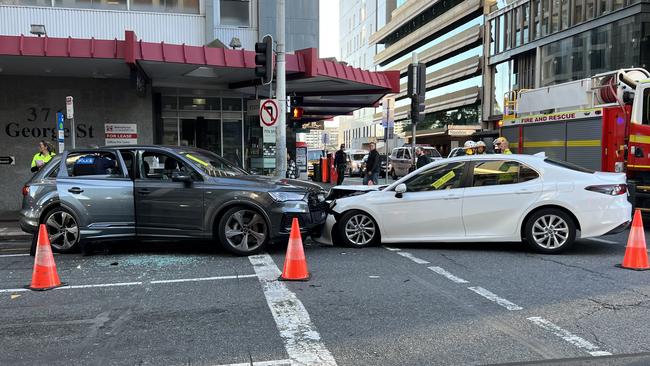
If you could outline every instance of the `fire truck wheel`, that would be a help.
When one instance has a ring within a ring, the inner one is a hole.
[[[569,248],[574,242],[576,234],[576,228],[572,218],[562,210],[551,208],[540,210],[532,214],[525,223],[525,239],[527,244],[534,250],[540,253],[549,254],[557,254]]]

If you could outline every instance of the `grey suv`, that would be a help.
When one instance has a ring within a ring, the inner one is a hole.
[[[318,228],[326,219],[325,193],[320,186],[306,182],[252,175],[234,166],[214,153],[196,148],[153,146],[119,146],[67,152],[55,158],[35,175],[23,188],[23,205],[20,222],[23,231],[36,234],[40,223],[46,223],[53,249],[60,252],[70,252],[78,249],[80,241],[144,238],[159,239],[215,239],[228,250],[239,255],[248,255],[263,249],[270,241],[285,238],[290,230],[292,219],[297,216],[302,230],[309,232]]]

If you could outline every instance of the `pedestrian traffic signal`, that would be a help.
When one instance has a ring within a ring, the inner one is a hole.
[[[291,114],[293,119],[294,119],[298,120],[302,118],[303,114],[303,108],[301,107],[292,107],[292,112]]]
[[[268,35],[263,38],[262,42],[255,43],[255,64],[257,65],[255,68],[255,75],[262,78],[262,84],[267,84],[271,83],[273,75],[273,41],[272,36]]]
[[[416,124],[424,120],[425,116],[425,109],[426,79],[426,65],[422,62],[417,64],[410,64],[408,68],[408,78],[407,89],[408,95],[411,99],[411,103],[410,116],[412,123]]]

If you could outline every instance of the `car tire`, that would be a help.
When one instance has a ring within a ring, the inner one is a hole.
[[[368,214],[362,211],[355,210],[345,213],[337,223],[339,237],[346,246],[359,248],[377,245],[380,241],[380,235],[379,228],[375,220]]]
[[[572,218],[562,210],[550,208],[540,210],[531,215],[526,222],[524,231],[526,244],[534,250],[540,253],[547,254],[556,254],[568,249],[574,244],[576,233],[576,226]]]
[[[44,215],[41,222],[46,225],[49,237],[51,247],[53,252],[64,253],[70,253],[78,251],[81,236],[78,223],[74,215],[69,211],[62,207],[56,207]],[[36,233],[32,241],[32,245],[35,254],[36,249],[36,245],[38,238],[38,233]]]
[[[252,208],[241,206],[237,206],[229,209],[224,213],[219,221],[217,229],[218,234],[221,245],[227,250],[236,255],[245,256],[254,254],[264,249],[269,241],[269,226],[263,214]]]

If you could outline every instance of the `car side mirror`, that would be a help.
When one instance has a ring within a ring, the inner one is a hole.
[[[177,182],[191,183],[193,181],[191,176],[189,175],[185,175],[175,172],[172,176],[172,181]]]
[[[395,193],[396,191],[395,197],[398,198],[402,198],[404,193],[407,191],[407,188],[405,184],[403,182],[395,187]]]

